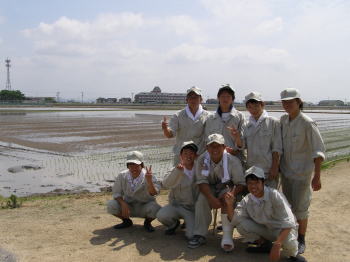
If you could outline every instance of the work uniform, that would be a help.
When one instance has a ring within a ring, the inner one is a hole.
[[[202,110],[201,114],[194,120],[188,114],[188,109],[186,113],[186,108],[173,115],[169,122],[169,128],[176,140],[175,144],[173,148],[174,155],[174,165],[177,165],[180,161],[179,157],[182,144],[186,141],[190,141],[191,140],[197,145],[198,149],[198,154],[203,153],[205,149],[204,132],[205,124],[209,114],[206,110]]]
[[[275,118],[267,115],[266,110],[256,122],[252,117],[251,117],[243,133],[243,138],[245,146],[247,149],[247,167],[257,166],[263,169],[265,174],[265,184],[274,188],[277,188],[278,180],[267,180],[270,174],[270,169],[272,165],[272,153],[277,152],[280,156],[282,153],[282,145],[281,128],[278,120]]]
[[[107,202],[107,212],[113,215],[117,215],[121,213],[121,207],[116,198],[121,197],[128,205],[130,209],[130,217],[151,218],[156,218],[156,215],[161,206],[156,202],[155,197],[149,194],[147,186],[147,182],[145,178],[145,171],[146,170],[142,169],[141,174],[135,179],[133,179],[129,171],[129,170],[122,171],[116,178],[115,182],[112,188],[113,195],[113,199]],[[160,189],[160,184],[153,175],[152,180],[155,188],[158,193]]]
[[[215,133],[223,135],[225,141],[225,145],[236,150],[238,150],[235,139],[231,134],[230,130],[226,127],[233,127],[237,129],[240,133],[241,137],[242,137],[246,125],[246,121],[244,115],[239,111],[232,107],[231,111],[227,113],[222,113],[221,115],[217,112],[210,114],[207,120],[205,127],[205,137]],[[237,157],[242,161],[244,165],[245,159],[244,151],[240,150],[239,149]]]
[[[257,198],[251,194],[246,195],[238,204],[234,211],[234,216],[232,220],[233,225],[237,228],[238,232],[243,236],[245,242],[253,242],[261,238],[271,241],[275,241],[278,237],[282,229],[292,228],[290,232],[282,244],[282,248],[287,256],[296,256],[298,251],[297,230],[297,223],[288,203],[284,196],[275,189],[264,186],[264,196],[261,198]]]
[[[290,121],[288,114],[282,116],[280,120],[282,130],[283,152],[280,163],[282,186],[283,192],[291,205],[293,212],[298,220],[306,219],[308,216],[308,209],[310,205],[312,194],[311,183],[312,175],[314,168],[314,159],[320,157],[325,159],[325,149],[323,141],[319,131],[314,121],[303,113],[301,111],[296,118]]]
[[[173,227],[177,223],[179,219],[184,219],[186,226],[186,237],[190,239],[193,235],[193,231],[195,215],[194,204],[199,192],[198,187],[195,182],[194,167],[191,171],[186,169],[182,170],[175,167],[163,178],[162,185],[164,189],[170,189],[169,196],[169,204],[163,207],[158,211],[157,215],[157,219],[163,224],[169,228]]]
[[[230,154],[225,151],[222,160],[216,164],[209,158],[209,153],[207,152],[203,153],[198,159],[196,163],[196,184],[208,184],[212,192],[215,197],[220,197],[229,190],[226,187],[226,183],[231,183],[231,186],[236,185],[245,185],[244,172],[240,160],[236,157]],[[212,219],[211,208],[206,197],[201,192],[195,204],[195,222],[194,235],[206,236],[208,232],[208,228]],[[227,164],[227,171],[226,175],[228,180],[223,183],[223,179],[225,179],[225,161]],[[227,158],[227,163],[225,160],[225,154]]]

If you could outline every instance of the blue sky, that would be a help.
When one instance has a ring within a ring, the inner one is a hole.
[[[8,1],[0,0],[0,89],[5,88],[6,74],[4,60],[8,57],[12,60],[11,77],[13,88],[21,90],[28,96],[55,96],[58,91],[62,98],[80,99],[82,91],[86,99],[94,99],[98,97],[127,97],[142,91],[150,91],[155,86],[160,86],[163,92],[183,92],[194,84],[202,89],[205,97],[214,97],[221,84],[229,83],[236,89],[238,101],[251,91],[259,91],[266,100],[278,100],[280,91],[289,86],[300,89],[303,100],[316,102],[322,99],[335,99],[350,100],[350,50],[350,1],[302,0],[298,1],[280,0],[180,0],[172,1],[162,0],[114,1],[110,0],[90,1],[50,1],[36,0]]]

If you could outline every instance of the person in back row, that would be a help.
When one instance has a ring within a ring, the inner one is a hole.
[[[188,89],[186,98],[187,106],[182,110],[173,115],[168,125],[166,117],[165,116],[162,122],[162,128],[164,135],[168,138],[176,137],[176,141],[173,148],[174,156],[174,165],[177,165],[180,161],[180,157],[179,157],[181,146],[183,142],[192,140],[198,147],[198,152],[199,154],[203,153],[205,149],[204,142],[204,133],[205,123],[207,118],[209,114],[206,110],[204,110],[201,104],[202,100],[202,96],[200,88],[195,87],[191,87],[193,88]]]
[[[223,235],[221,246],[224,251],[228,252],[232,250],[234,245],[232,238],[233,228],[227,218],[226,211],[226,205],[224,200],[224,196],[229,190],[229,188],[234,188],[234,193],[236,199],[240,199],[245,189],[245,185],[243,169],[240,160],[236,157],[226,152],[225,140],[221,134],[212,134],[207,139],[207,152],[203,153],[198,159],[196,163],[196,183],[198,184],[200,193],[195,204],[195,220],[194,235],[188,244],[188,248],[196,248],[205,243],[208,230],[212,218],[211,209],[221,209],[221,216]]]
[[[158,211],[161,208],[156,201],[155,197],[159,192],[160,188],[160,184],[152,174],[151,166],[148,168],[144,169],[143,154],[138,151],[132,151],[127,154],[127,162],[126,160],[127,170],[123,171],[118,175],[112,188],[113,196],[113,200],[107,201],[107,212],[123,220],[121,223],[114,226],[115,229],[120,229],[129,227],[133,225],[133,223],[130,217],[136,217],[145,218],[144,223],[144,227],[149,233],[154,231],[151,221],[155,219]]]
[[[312,196],[312,190],[317,191],[321,189],[321,164],[325,157],[325,147],[321,136],[316,124],[312,119],[301,112],[303,105],[301,100],[299,91],[293,88],[288,88],[281,92],[281,98],[283,107],[287,114],[281,116],[280,122],[282,129],[283,153],[280,166],[282,186],[283,192],[290,204],[299,224],[298,233],[299,249],[299,253],[303,253],[305,249],[305,236],[307,228],[308,218],[309,213],[308,211]]]
[[[236,132],[231,135],[236,136],[235,139],[237,147],[241,149],[244,144],[247,150],[247,167],[257,166],[263,169],[265,174],[265,185],[277,188],[278,184],[279,163],[282,150],[282,144],[281,129],[279,121],[276,118],[269,116],[264,107],[264,103],[260,94],[256,92],[250,92],[245,98],[245,104],[247,109],[251,115],[248,123],[243,133],[243,138],[241,139],[239,132]]]
[[[235,109],[233,105],[235,98],[235,92],[228,84],[222,86],[217,93],[217,97],[219,102],[219,106],[214,114],[211,114],[207,120],[205,127],[205,137],[215,133],[223,135],[225,142],[226,146],[231,148],[235,150],[235,155],[240,159],[243,166],[245,163],[245,158],[244,151],[237,148],[235,138],[236,140],[236,136],[231,136],[232,129],[242,137],[245,126],[245,118],[243,114],[239,111]]]
[[[157,214],[157,218],[161,223],[167,227],[165,234],[168,235],[173,235],[180,224],[179,219],[184,219],[186,226],[186,236],[189,240],[193,237],[194,217],[195,219],[194,208],[194,204],[199,192],[198,191],[198,187],[195,182],[194,165],[197,154],[198,148],[193,141],[188,141],[183,143],[180,153],[180,163],[175,167],[163,178],[162,185],[166,189],[170,189],[169,196],[169,204],[160,209]]]
[[[270,261],[279,261],[282,249],[288,257],[288,261],[302,262],[306,262],[306,259],[298,254],[297,225],[293,214],[287,201],[283,195],[275,189],[264,186],[265,178],[264,171],[260,168],[253,166],[245,172],[245,180],[248,188],[249,194],[244,197],[238,204],[234,211],[232,207],[235,200],[234,193],[229,192],[225,195],[225,199],[227,206],[227,214],[228,218],[237,229],[239,233],[243,236],[245,242],[251,243],[245,251],[252,253],[269,253]]]

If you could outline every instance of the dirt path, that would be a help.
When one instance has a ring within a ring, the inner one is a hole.
[[[246,253],[237,235],[235,241],[235,251],[228,255],[220,251],[218,237],[210,234],[206,245],[194,250],[187,249],[183,231],[179,232],[174,236],[165,236],[163,228],[158,222],[154,222],[157,231],[153,233],[146,233],[142,227],[142,220],[134,219],[135,226],[118,232],[111,227],[119,221],[105,213],[105,202],[110,199],[110,195],[99,195],[89,194],[85,195],[64,197],[52,199],[43,199],[26,202],[22,208],[11,210],[0,210],[0,248],[14,254],[18,261],[138,261],[146,262],[151,261],[239,261],[252,262],[268,261],[268,255],[251,255]],[[318,262],[322,261],[343,262],[350,261],[350,195],[348,177],[350,170],[350,163],[343,162],[328,170],[323,172],[323,187],[321,191],[314,194],[307,238],[307,250],[305,254],[309,261]],[[166,202],[166,195],[161,195],[158,200],[163,206]]]

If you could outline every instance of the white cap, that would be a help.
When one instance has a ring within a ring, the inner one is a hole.
[[[288,88],[284,90],[283,90],[280,95],[281,96],[281,100],[291,100],[296,98],[300,98],[300,92],[296,89],[292,88]]]
[[[132,151],[127,154],[127,160],[126,162],[127,164],[132,163],[140,165],[143,161],[143,154],[141,152],[137,151]]]
[[[255,166],[250,167],[247,171],[246,169],[245,176],[246,177],[252,174],[259,178],[261,178],[265,179],[265,175],[263,169],[260,168]]]
[[[207,141],[207,145],[208,145],[215,142],[219,144],[220,144],[224,145],[225,143],[224,137],[220,134],[212,134],[208,136]]]
[[[254,91],[245,96],[245,98],[244,103],[246,104],[249,100],[253,100],[261,102],[263,101],[262,98],[261,94],[257,92]]]
[[[187,141],[183,143],[181,147],[181,150],[185,148],[190,148],[194,151],[197,152],[198,150],[198,148],[196,144],[192,141]]]
[[[192,92],[193,92],[198,95],[201,96],[202,94],[202,93],[201,89],[200,89],[195,86],[192,87],[187,90],[187,95]]]

